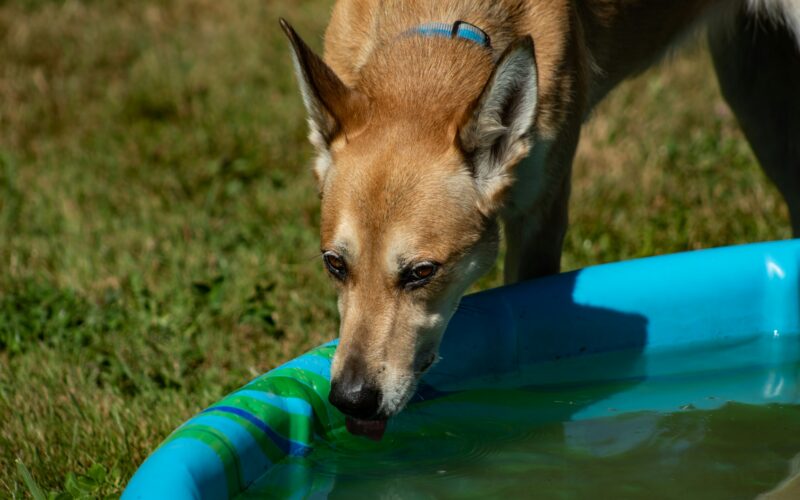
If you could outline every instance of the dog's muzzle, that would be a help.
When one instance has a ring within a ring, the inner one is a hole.
[[[380,414],[380,408],[382,396],[380,389],[367,382],[363,374],[363,370],[353,369],[351,365],[342,371],[342,375],[332,382],[329,397],[330,403],[346,415],[346,427],[351,434],[358,435],[377,441],[381,439],[386,428],[387,416]]]

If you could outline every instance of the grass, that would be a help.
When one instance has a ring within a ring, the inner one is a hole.
[[[164,1],[0,0],[0,422],[0,496],[45,498],[117,495],[144,457],[179,423],[252,377],[336,335],[335,297],[318,261],[318,202],[310,170],[304,118],[277,17],[286,16],[318,48],[331,2],[180,0]],[[564,260],[566,268],[682,250],[789,237],[787,213],[778,195],[762,174],[718,92],[705,50],[693,44],[663,65],[624,85],[600,107],[585,132],[576,164],[572,218]],[[498,269],[480,283],[485,287],[500,284]]]

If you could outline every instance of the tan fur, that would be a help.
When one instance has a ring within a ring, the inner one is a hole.
[[[442,333],[462,294],[494,261],[498,243],[498,219],[504,218],[507,238],[506,281],[511,282],[557,272],[567,219],[571,164],[583,122],[597,102],[620,81],[650,65],[664,53],[671,42],[715,13],[753,8],[742,0],[416,0],[340,0],[335,6],[325,37],[325,65],[285,26],[295,49],[295,59],[319,157],[316,168],[322,196],[321,241],[322,251],[335,252],[347,263],[348,278],[339,283],[340,343],[331,372],[334,382],[359,366],[358,388],[370,383],[382,391],[381,416],[393,416],[407,401],[421,372],[436,353]],[[409,29],[430,21],[452,23],[459,20],[475,24],[491,36],[491,51],[465,40],[405,34]],[[428,261],[442,265],[428,286],[411,290],[397,284],[404,265]]]
[[[791,459],[789,473],[785,479],[773,489],[758,496],[756,500],[795,500],[800,498],[800,454]]]

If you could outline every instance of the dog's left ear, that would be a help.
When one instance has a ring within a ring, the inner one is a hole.
[[[347,130],[359,127],[366,119],[369,104],[366,96],[344,84],[332,69],[318,56],[312,50],[286,21],[281,18],[280,25],[291,43],[294,66],[305,106],[307,110],[310,129],[310,139],[320,155],[313,170],[321,185],[324,181],[327,171],[330,166],[329,147],[332,141]]]
[[[532,37],[526,36],[510,46],[502,55],[481,94],[467,115],[465,124],[460,128],[457,139],[461,148],[469,160],[482,198],[480,209],[488,215],[496,211],[502,202],[503,194],[513,181],[513,169],[530,151],[530,132],[535,120],[538,96],[537,72]]]

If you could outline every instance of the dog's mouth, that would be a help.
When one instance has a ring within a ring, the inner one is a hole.
[[[375,441],[381,441],[387,426],[388,418],[377,418],[363,419],[345,415],[345,422],[347,431],[354,436],[360,436]],[[434,351],[423,357],[414,372],[418,379],[423,374],[432,367],[437,359],[437,355]]]
[[[380,441],[382,438],[385,432],[388,420],[386,419],[372,420],[363,420],[347,416],[345,420],[346,428],[350,434],[367,438],[374,441]]]

